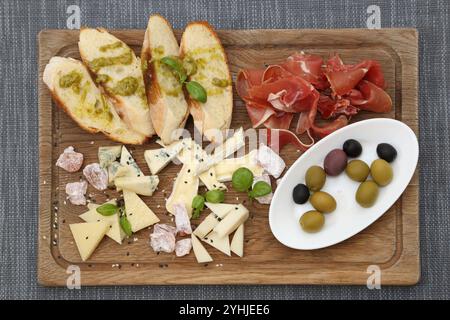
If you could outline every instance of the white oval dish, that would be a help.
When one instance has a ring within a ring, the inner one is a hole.
[[[346,240],[366,228],[379,218],[391,207],[404,191],[413,176],[417,164],[419,151],[417,137],[409,127],[400,121],[389,119],[377,118],[362,121],[349,125],[335,132],[324,138],[303,154],[289,169],[281,180],[274,194],[269,211],[269,222],[272,233],[283,244],[291,248],[303,250],[311,250],[327,247]],[[379,143],[390,143],[397,151],[397,157],[391,164],[394,174],[392,182],[387,186],[380,189],[378,198],[374,206],[370,208],[362,208],[355,200],[355,194],[359,184],[348,177],[345,172],[336,177],[327,176],[327,180],[322,190],[329,193],[336,199],[337,207],[335,211],[325,215],[325,224],[321,231],[314,233],[308,233],[302,230],[299,224],[299,219],[304,212],[314,209],[309,202],[302,205],[295,204],[292,198],[292,191],[297,184],[304,183],[305,172],[310,166],[317,165],[323,166],[323,161],[328,152],[336,148],[341,148],[346,139],[357,139],[363,147],[363,152],[357,159],[363,160],[370,166],[372,161],[378,158],[376,148]]]

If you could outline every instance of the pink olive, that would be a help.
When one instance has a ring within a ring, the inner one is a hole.
[[[347,165],[347,156],[345,152],[343,150],[339,149],[334,149],[328,153],[324,160],[324,169],[327,174],[331,176],[336,176],[343,172],[345,169]]]

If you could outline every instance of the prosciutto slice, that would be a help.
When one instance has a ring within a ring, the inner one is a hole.
[[[348,124],[349,119],[361,110],[376,112],[389,112],[393,106],[390,96],[384,91],[386,84],[380,63],[373,60],[364,60],[356,64],[345,64],[337,54],[329,58],[326,62],[319,56],[301,52],[295,53],[279,64],[270,65],[263,69],[241,69],[237,76],[236,87],[238,94],[244,102],[253,127],[265,126],[268,130],[268,138],[272,135],[279,135],[282,140],[277,142],[273,140],[270,144],[276,147],[281,147],[288,143],[296,145],[300,150],[304,150],[313,144],[303,143],[294,133],[289,131],[295,115],[299,113],[295,132],[299,134],[307,133],[313,142],[312,135],[320,138]],[[329,122],[319,121],[319,117]]]

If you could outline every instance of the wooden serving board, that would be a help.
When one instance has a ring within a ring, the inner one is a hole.
[[[66,30],[43,30],[39,36],[39,116],[40,178],[38,282],[44,285],[56,286],[66,284],[68,266],[77,265],[81,269],[81,285],[203,284],[366,284],[368,266],[375,265],[380,267],[382,285],[411,285],[417,283],[420,277],[419,244],[419,206],[418,199],[419,185],[417,172],[403,195],[388,212],[372,225],[352,238],[328,248],[312,251],[298,251],[285,247],[274,238],[268,224],[268,205],[245,203],[251,213],[245,229],[245,256],[241,258],[234,256],[228,257],[211,247],[206,246],[215,261],[206,265],[197,264],[193,254],[177,259],[174,254],[155,254],[148,245],[150,229],[142,230],[119,246],[108,237],[103,240],[88,262],[82,262],[69,229],[69,223],[82,222],[78,215],[85,211],[87,207],[65,204],[65,184],[80,179],[82,172],[69,174],[55,166],[56,158],[70,144],[85,155],[85,164],[96,162],[98,146],[115,145],[100,134],[90,134],[83,131],[62,111],[52,103],[49,91],[42,81],[43,70],[50,58],[55,55],[79,58],[77,43],[79,32]],[[351,121],[375,117],[395,118],[406,123],[418,134],[418,108],[417,97],[418,75],[418,35],[415,29],[393,29],[371,30],[344,29],[340,30],[219,30],[218,34],[226,50],[234,80],[239,68],[261,68],[266,63],[279,63],[295,51],[301,50],[326,56],[338,52],[346,63],[353,63],[363,59],[376,59],[381,63],[389,86],[388,91],[394,102],[393,112],[386,114],[361,113]],[[151,197],[144,197],[147,204],[163,221],[171,221],[164,208],[164,198],[169,195],[179,166],[171,165],[160,174],[159,190]],[[121,30],[111,32],[127,43],[139,53],[145,30]],[[234,107],[232,128],[251,126],[243,103],[234,91]],[[153,138],[147,146],[129,147],[144,173],[150,174],[143,156],[144,150],[158,147]],[[113,191],[99,192],[89,186],[88,192],[98,204],[117,194]],[[280,152],[289,167],[301,154],[288,145]],[[225,203],[243,202],[247,197],[229,190]],[[192,130],[192,121],[188,120],[187,128]]]

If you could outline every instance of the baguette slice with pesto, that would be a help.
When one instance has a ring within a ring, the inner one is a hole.
[[[161,62],[161,58],[168,57],[174,59],[180,63],[183,63],[178,59],[179,47],[171,26],[161,15],[153,15],[149,17],[147,29],[145,33],[141,57],[143,64],[144,78],[152,122],[156,132],[164,144],[169,144],[178,139],[176,132],[177,128],[184,128],[185,123],[189,115],[189,109],[183,93],[182,85],[174,73],[170,70],[168,66]]]
[[[80,36],[78,45],[81,57],[83,61],[94,76],[96,82],[100,84],[106,92],[113,100],[115,108],[118,113],[129,127],[145,136],[150,137],[155,133],[151,120],[149,108],[145,91],[143,76],[140,59],[135,54],[131,48],[124,42],[109,33],[104,29],[100,29],[83,28],[80,32]]]
[[[197,82],[206,90],[207,96],[206,102],[201,102],[190,97],[188,101],[190,108],[190,112],[193,117],[196,128],[209,140],[216,143],[217,138],[220,133],[229,128],[231,121],[233,108],[232,81],[227,62],[226,54],[218,37],[211,26],[206,22],[201,21],[199,22],[192,22],[188,24],[182,36],[180,47],[180,56],[186,60],[194,61],[197,69],[195,73],[190,76],[188,80]]]
[[[126,144],[141,144],[145,141],[146,137],[139,133],[132,130],[121,120],[108,98],[104,96],[96,86],[85,66],[79,61],[74,59],[62,57],[53,57],[46,66],[43,75],[43,81],[48,87],[56,103],[82,128],[92,133],[102,132],[111,139]]]

